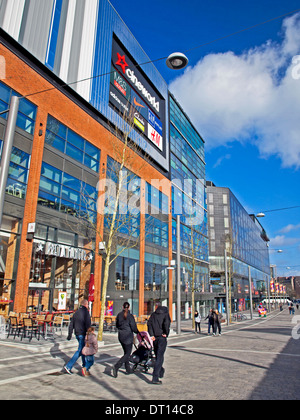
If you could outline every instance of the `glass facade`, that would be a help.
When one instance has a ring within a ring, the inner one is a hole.
[[[30,165],[30,155],[27,153],[13,146],[12,150],[11,159],[9,169],[6,191],[7,194],[23,199],[25,199],[28,177]],[[0,140],[0,159],[2,153],[3,141]]]
[[[43,161],[40,180],[40,186],[38,200],[38,204],[51,208],[58,211],[89,220],[93,223],[95,223],[97,218],[97,192],[96,188],[44,162]]]
[[[22,98],[19,103],[19,108],[16,125],[23,130],[29,134],[33,134],[34,132],[36,113],[36,106],[26,99]],[[10,102],[11,96],[20,96],[20,95],[4,84],[0,81],[0,112],[8,110]],[[8,115],[8,112],[1,114],[1,118],[7,119]]]
[[[37,224],[34,236],[32,253],[30,277],[29,292],[27,306],[27,311],[34,311],[41,310],[45,311],[52,310],[58,310],[59,298],[59,292],[66,293],[66,305],[65,309],[73,310],[78,308],[80,300],[88,297],[89,284],[92,265],[94,244],[78,234],[66,231],[40,224]]]
[[[17,263],[19,255],[20,236],[21,226],[21,221],[16,218],[8,216],[3,216],[2,223],[0,230],[0,315],[7,315],[10,307],[12,292],[14,288],[14,283],[16,279]]]
[[[13,146],[12,151],[7,182],[6,193],[8,194],[21,199],[25,199],[30,165],[30,154],[20,148]],[[22,98],[19,103],[19,107],[16,125],[21,130],[20,133],[24,132],[24,136],[33,135],[34,131],[36,114],[36,106],[26,99]],[[21,96],[0,81],[0,112],[8,110],[10,105],[11,96]],[[0,140],[0,159],[2,154],[4,134],[5,130],[3,130],[3,136]],[[8,112],[1,114],[1,118],[7,120],[8,116]]]
[[[100,150],[87,141],[51,116],[49,115],[48,117],[45,143],[55,148],[69,157],[84,165],[88,168],[96,172],[99,172],[100,158]]]
[[[230,196],[230,211],[232,228],[233,244],[233,255],[238,259],[265,273],[269,273],[269,254],[266,245],[262,240],[262,229],[255,225],[255,223],[252,218],[248,215],[232,193]]]
[[[224,254],[226,246],[227,254],[227,265],[230,288],[232,311],[241,311],[249,309],[250,301],[249,268],[250,267],[252,289],[252,293],[254,305],[266,297],[267,293],[269,277],[269,254],[267,244],[268,239],[264,230],[255,218],[250,217],[241,204],[228,188],[220,188],[213,186],[207,186],[208,196],[209,221],[210,243],[210,256],[211,282],[213,291],[220,296],[225,295]]]
[[[192,273],[194,264],[194,285],[196,305],[200,306],[201,294],[210,293],[208,262],[208,240],[207,221],[205,181],[204,141],[195,129],[186,115],[174,98],[170,94],[170,158],[172,189],[172,249],[175,257],[177,249],[177,227],[176,216],[180,214],[180,247],[182,263],[181,268],[181,291],[186,294],[186,308],[182,313],[185,318],[191,317],[192,282]]]

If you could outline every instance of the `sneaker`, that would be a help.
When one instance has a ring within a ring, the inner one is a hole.
[[[87,373],[86,368],[84,367],[82,367],[82,376],[88,376],[86,375]]]
[[[66,366],[64,366],[64,370],[70,375],[72,375],[73,374],[70,369]]]
[[[91,376],[91,373],[88,371],[86,371],[86,376]]]

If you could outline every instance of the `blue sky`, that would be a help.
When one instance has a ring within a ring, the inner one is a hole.
[[[186,52],[190,63],[187,69],[177,72],[167,69],[164,60],[157,61],[155,65],[169,84],[172,92],[179,101],[206,142],[206,177],[218,186],[229,187],[249,213],[299,206],[299,208],[268,212],[261,222],[270,237],[270,259],[272,264],[276,264],[278,275],[300,275],[300,68],[297,74],[294,60],[300,59],[300,12],[278,19],[255,28],[199,48],[195,47],[300,8],[300,1],[288,0],[253,0],[249,2],[233,0],[170,0],[132,1],[110,0],[113,5],[152,61],[176,51]],[[277,253],[278,248],[284,252]]]

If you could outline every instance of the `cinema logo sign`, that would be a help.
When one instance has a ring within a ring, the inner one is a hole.
[[[116,66],[120,66],[123,72],[123,74],[125,74],[127,78],[136,88],[145,98],[154,109],[159,113],[160,109],[159,99],[158,101],[155,96],[152,96],[143,84],[138,78],[134,72],[134,71],[130,69],[128,63],[127,64],[125,55],[120,55],[122,54],[118,53],[117,54],[118,59],[115,64]]]

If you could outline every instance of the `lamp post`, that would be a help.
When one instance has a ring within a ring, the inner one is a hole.
[[[248,266],[248,271],[249,287],[249,291],[250,307],[250,318],[252,321],[253,317],[253,304],[252,289],[252,285],[251,272],[251,268],[252,267]]]
[[[180,215],[177,215],[177,225],[176,223],[177,229],[177,254],[176,258],[177,262],[177,305],[176,324],[176,331],[179,336],[181,333],[181,265],[180,244]]]
[[[15,131],[18,112],[20,98],[16,96],[12,96],[11,99],[8,118],[7,122],[2,153],[0,167],[0,228],[2,222],[3,212],[6,190],[10,161],[14,138]]]
[[[229,302],[229,285],[228,276],[227,257],[227,252],[226,247],[225,245],[224,256],[224,262],[225,280],[226,298],[226,317],[228,327],[230,324],[230,311],[231,309],[229,305],[231,305],[231,302]]]

